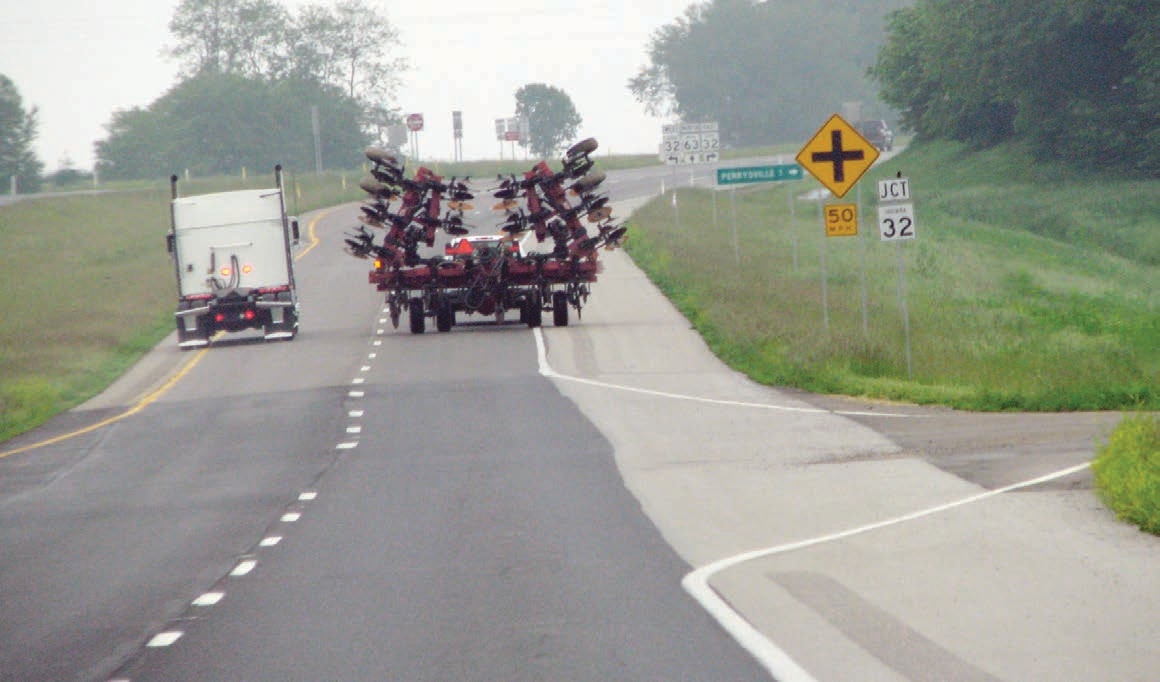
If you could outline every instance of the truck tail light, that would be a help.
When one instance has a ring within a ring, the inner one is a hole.
[[[245,274],[250,274],[253,270],[253,266],[250,264],[246,264],[242,266],[242,273]]]

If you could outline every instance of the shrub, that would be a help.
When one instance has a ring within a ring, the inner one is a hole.
[[[1099,448],[1093,464],[1097,489],[1101,498],[1122,520],[1135,524],[1148,533],[1160,534],[1160,415],[1127,415],[1112,432],[1108,442]]]

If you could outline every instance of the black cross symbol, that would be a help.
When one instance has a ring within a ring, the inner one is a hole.
[[[828,162],[833,164],[833,176],[835,184],[845,182],[845,172],[844,165],[846,161],[861,160],[865,157],[863,150],[844,150],[842,146],[842,137],[841,130],[832,130],[831,134],[832,148],[830,152],[816,152],[812,154],[812,162]]]

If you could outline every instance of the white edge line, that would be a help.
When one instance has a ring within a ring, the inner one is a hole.
[[[615,384],[561,374],[552,369],[547,361],[546,348],[539,327],[534,330],[537,347],[537,355],[539,366],[539,373],[546,378],[553,378],[598,387],[659,397],[733,407],[752,408],[786,412],[818,414],[831,414],[843,416],[857,416],[924,419],[926,415],[918,415],[898,413],[862,411],[839,411],[816,408],[805,408],[700,397]]]
[[[991,498],[1005,493],[1062,478],[1088,468],[1089,464],[1085,463],[1028,480],[882,521],[827,535],[748,552],[725,558],[696,569],[683,577],[682,586],[732,636],[781,682],[811,682],[815,679],[794,662],[787,654],[766,638],[728,605],[708,583],[715,574],[746,562],[839,540],[886,527],[900,524]]]

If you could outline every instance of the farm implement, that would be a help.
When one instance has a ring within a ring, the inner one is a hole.
[[[542,324],[543,313],[550,310],[555,326],[567,326],[571,307],[578,318],[602,267],[598,251],[615,249],[623,243],[627,228],[613,223],[608,196],[596,193],[606,174],[595,169],[590,155],[598,146],[591,137],[568,148],[558,172],[543,160],[521,175],[498,176],[498,186],[489,190],[498,201],[492,208],[504,216],[495,234],[472,236],[463,216],[474,196],[466,180],[448,180],[421,166],[410,179],[405,177],[403,163],[391,153],[374,146],[365,152],[373,167],[359,185],[370,197],[360,208],[360,224],[345,240],[345,252],[360,259],[374,259],[368,281],[385,294],[389,315],[396,329],[405,310],[412,333],[423,333],[430,317],[440,333],[452,330],[458,313],[491,317],[501,324],[510,310],[518,312],[520,322],[534,328]],[[533,236],[543,251],[525,251],[524,246]],[[439,232],[448,236],[440,252],[435,248]]]

